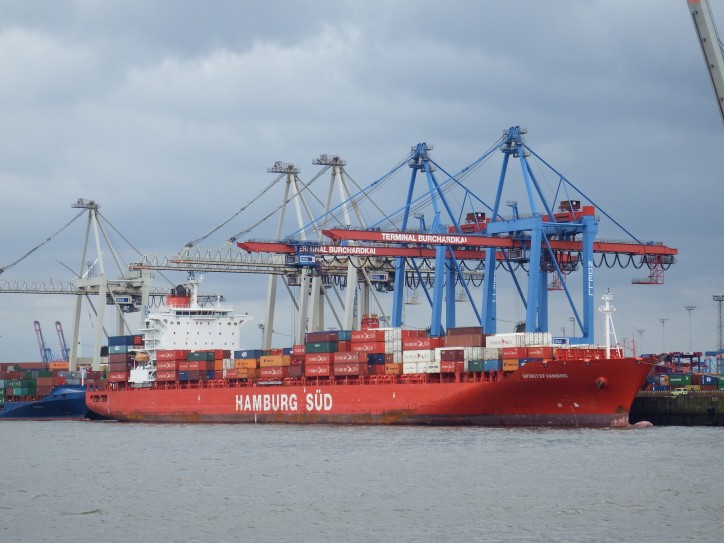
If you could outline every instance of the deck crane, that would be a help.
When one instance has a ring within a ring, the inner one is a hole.
[[[51,349],[45,343],[41,328],[39,321],[35,320],[34,323],[34,327],[36,334],[40,353],[42,362],[46,363],[50,362],[54,360],[54,356]]]
[[[70,350],[67,345],[62,326],[60,321],[55,321],[55,324],[61,350],[61,359],[64,361],[69,361]]]
[[[700,44],[702,52],[712,84],[722,122],[724,123],[724,56],[722,44],[719,38],[709,4],[708,0],[686,0]]]

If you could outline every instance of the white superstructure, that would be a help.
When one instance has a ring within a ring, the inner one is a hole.
[[[206,350],[217,349],[235,350],[239,348],[240,336],[240,328],[253,318],[248,315],[235,315],[233,308],[222,306],[219,299],[213,304],[203,307],[198,304],[198,287],[203,278],[191,276],[187,284],[176,287],[172,293],[167,296],[167,306],[162,312],[150,313],[146,316],[145,327],[141,331],[144,335],[145,346],[153,362],[157,350],[164,349]]]

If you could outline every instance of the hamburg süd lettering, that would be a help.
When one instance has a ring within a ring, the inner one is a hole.
[[[250,412],[254,413],[275,412],[299,412],[302,405],[298,398],[297,394],[269,393],[262,394],[240,394],[236,395],[235,404],[237,412]],[[304,407],[307,412],[318,412],[329,411],[332,409],[333,401],[332,394],[328,393],[322,393],[319,389],[315,392],[306,394],[304,398]]]

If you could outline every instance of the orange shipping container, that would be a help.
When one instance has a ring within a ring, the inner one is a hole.
[[[54,361],[49,363],[49,369],[53,370],[57,370],[66,371],[69,369],[69,362],[63,361]]]
[[[234,359],[234,369],[240,370],[247,369],[257,369],[259,366],[259,359]]]
[[[399,363],[385,363],[384,370],[385,374],[390,375],[402,375],[403,364]]]
[[[514,371],[518,369],[519,367],[519,360],[517,359],[503,359],[502,362],[502,367],[503,371]]]
[[[289,355],[278,354],[276,355],[261,356],[259,366],[260,368],[279,367],[286,367],[290,366],[291,356]]]

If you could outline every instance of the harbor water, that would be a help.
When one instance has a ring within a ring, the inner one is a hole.
[[[0,492],[0,542],[195,542],[442,541],[537,542],[724,541],[724,432],[721,428],[663,427],[636,430],[282,426],[278,425],[166,425],[105,422],[24,422],[0,422],[3,450]]]

